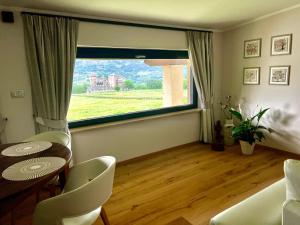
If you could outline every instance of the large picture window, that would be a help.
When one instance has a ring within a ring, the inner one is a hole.
[[[122,49],[110,48],[95,48],[79,47],[75,64],[72,93],[67,119],[68,119],[70,128],[82,126],[135,118],[190,109],[197,107],[197,96],[190,70],[189,61],[187,51],[161,50]]]

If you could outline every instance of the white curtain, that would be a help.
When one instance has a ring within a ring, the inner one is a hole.
[[[189,58],[191,62],[191,67],[200,101],[201,112],[200,113],[200,141],[207,143],[212,143],[214,136],[214,123],[213,100],[213,33],[209,32],[187,31],[187,40],[188,44]]]
[[[76,20],[64,17],[52,17],[35,15],[23,14],[24,33],[27,61],[31,83],[33,103],[33,110],[35,119],[36,131],[38,133],[51,130],[60,130],[68,132],[68,128],[66,119],[71,95],[73,76],[74,65],[76,57],[78,30],[78,21]]]

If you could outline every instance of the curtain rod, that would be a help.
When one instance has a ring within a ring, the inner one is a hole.
[[[107,24],[120,25],[125,26],[140,27],[145,28],[162,29],[166,30],[183,31],[192,31],[207,32],[212,33],[212,31],[183,28],[176,27],[166,26],[155,25],[138,23],[128,22],[115,21],[109,20],[99,19],[87,18],[81,17],[67,16],[63,16],[59,15],[42,13],[28,12],[23,11],[21,14],[25,14],[42,16],[55,17],[61,17],[74,19],[85,22],[100,23]]]

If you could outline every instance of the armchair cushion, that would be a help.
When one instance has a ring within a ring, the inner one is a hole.
[[[281,225],[282,207],[285,200],[285,183],[284,178],[261,191],[241,202],[222,212],[213,218],[211,220],[211,225],[269,225]]]
[[[291,199],[298,200],[300,201],[300,172],[299,174],[300,168],[300,161],[298,160],[289,159],[284,162],[284,170],[286,182],[286,198],[287,200]]]
[[[294,200],[288,200],[284,203],[283,207],[282,220],[282,225],[299,225],[300,223],[300,201]]]

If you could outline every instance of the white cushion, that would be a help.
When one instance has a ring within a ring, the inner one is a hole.
[[[300,223],[300,202],[296,200],[288,200],[284,203],[283,208],[282,221],[282,225],[299,225]]]
[[[284,162],[284,170],[286,181],[286,198],[287,200],[291,199],[296,200],[300,200],[300,161],[291,159],[289,159]]]
[[[281,225],[282,207],[285,200],[285,183],[284,178],[259,192],[255,194],[243,201],[222,212],[211,219],[210,224],[213,225]]]

